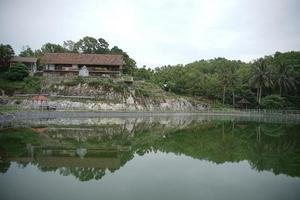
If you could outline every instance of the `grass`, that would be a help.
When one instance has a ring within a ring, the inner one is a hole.
[[[84,78],[80,77],[76,77],[73,79],[69,80],[65,82],[62,83],[66,86],[74,86],[85,83],[85,82]]]
[[[26,109],[22,107],[20,107],[16,105],[1,105],[0,108],[0,115],[9,114],[14,113],[18,111],[29,111],[29,109]]]
[[[88,84],[90,87],[97,88],[101,88],[105,91],[113,91],[121,93],[123,92],[127,92],[128,90],[128,85],[123,82],[118,82],[111,80],[113,79],[105,78],[100,78],[102,79],[95,80],[88,82]]]
[[[155,85],[149,82],[143,81],[136,81],[133,86],[135,90],[136,93],[135,93],[137,97],[157,97],[155,98],[159,97],[163,97],[164,95],[164,91],[162,89]]]

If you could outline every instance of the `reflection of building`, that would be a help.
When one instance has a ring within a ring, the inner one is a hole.
[[[80,148],[74,149],[57,149],[45,148],[41,149],[37,148],[32,148],[31,145],[26,145],[31,148],[27,148],[28,153],[26,157],[11,158],[8,160],[15,161],[29,161],[27,162],[35,161],[42,167],[84,167],[110,169],[118,169],[120,166],[119,150],[91,149]]]

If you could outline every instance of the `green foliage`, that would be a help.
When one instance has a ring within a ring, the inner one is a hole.
[[[58,44],[48,43],[44,44],[41,48],[41,52],[42,54],[49,53],[63,53],[68,51],[65,48]]]
[[[128,91],[128,87],[125,83],[121,82],[115,82],[111,79],[107,78],[100,78],[100,79],[88,82],[88,85],[91,87],[97,88],[101,88],[106,91],[111,91],[120,92]]]
[[[282,109],[284,107],[285,103],[285,98],[280,96],[281,95],[269,95],[262,98],[262,100],[261,104],[262,108],[267,109]]]
[[[15,81],[9,80],[3,77],[0,77],[0,89],[4,91],[6,95],[12,95],[17,91],[20,93],[36,93],[40,92],[41,88],[41,78],[43,77],[39,77],[33,76],[35,77],[28,76],[22,81]]]
[[[24,57],[35,57],[35,54],[33,50],[28,46],[24,46],[22,50],[19,55],[19,56]]]
[[[73,50],[83,53],[91,54],[92,53],[105,54],[109,53],[109,47],[108,49],[109,44],[102,38],[99,38],[98,40],[92,37],[87,36],[81,39],[77,42],[73,44],[73,48],[71,48],[69,47],[70,50],[74,49]],[[71,46],[71,44],[69,41],[67,46]]]
[[[73,41],[71,40],[67,40],[63,42],[63,47],[69,52],[78,53],[78,49],[76,49],[76,45],[74,44],[77,44]]]
[[[12,64],[8,71],[8,72],[5,73],[6,78],[10,80],[15,81],[22,80],[29,75],[29,70],[28,72],[27,66],[21,63],[16,63]]]
[[[135,91],[135,95],[139,97],[150,97],[150,92],[146,90],[141,88],[137,88]]]
[[[123,56],[124,63],[123,68],[123,72],[124,74],[128,74],[133,75],[134,71],[137,69],[135,60],[131,59],[128,54],[118,47],[116,46],[114,46],[110,51],[111,54],[118,54]]]
[[[29,76],[31,77],[26,77],[24,80],[24,91],[26,91],[26,93],[39,93],[41,90],[41,77],[35,76]]]
[[[286,98],[292,105],[284,105],[290,107],[299,107],[300,95],[300,52],[295,52],[291,52],[281,53],[277,52],[274,56],[268,56],[259,59],[252,63],[245,63],[240,61],[228,60],[224,58],[217,58],[209,60],[201,60],[185,65],[165,66],[157,68],[153,71],[142,68],[135,71],[136,77],[147,79],[150,77],[150,81],[158,85],[162,88],[166,82],[170,91],[179,94],[205,97],[212,100],[222,101],[235,107],[236,102],[243,98],[247,99],[250,103],[249,107],[255,107],[260,104],[262,97],[273,94],[278,94]]]
[[[40,50],[39,49],[34,51],[34,57],[38,57],[38,68],[39,66],[39,61],[42,55],[46,53],[60,53],[71,52],[75,53],[94,54],[115,54],[122,55],[124,60],[123,71],[124,74],[128,74],[133,75],[134,71],[137,69],[136,64],[136,62],[124,51],[120,48],[116,46],[112,47],[110,50],[109,45],[109,44],[105,39],[101,38],[97,39],[89,36],[86,36],[76,42],[71,40],[67,40],[63,42],[63,46],[59,45],[60,44],[47,43],[42,46]],[[32,54],[32,50],[27,46],[27,49],[24,49],[24,51],[20,53],[25,56],[26,55]]]
[[[143,66],[143,68],[136,68],[133,73],[134,79],[137,80],[150,80],[152,78],[153,72],[150,68],[146,69],[146,66]]]
[[[8,68],[9,64],[9,60],[14,56],[14,52],[13,48],[9,45],[0,44],[0,70],[3,69],[4,69]]]
[[[85,83],[85,81],[83,77],[77,76],[79,77],[75,77],[74,79],[69,80],[65,82],[63,82],[64,85],[69,86],[74,86]]]
[[[257,101],[260,105],[261,101],[262,91],[264,88],[269,88],[273,86],[272,72],[270,68],[270,65],[267,64],[267,60],[262,58],[257,60],[251,70],[251,77],[250,82],[253,87],[256,88],[257,92]]]
[[[164,96],[165,96],[164,91],[156,85],[150,82],[144,81],[135,81],[133,85],[133,87],[135,90],[135,95],[138,97],[151,97],[154,101],[155,99],[159,99]]]

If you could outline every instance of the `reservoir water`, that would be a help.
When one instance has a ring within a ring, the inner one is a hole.
[[[0,130],[0,199],[6,200],[61,199],[67,200],[98,199],[146,200],[161,199],[226,199],[230,200],[251,199],[291,199],[300,199],[300,124],[275,122],[264,120],[248,120],[236,118],[215,118],[191,116],[171,117],[110,117],[73,119],[48,119],[17,122],[3,126]]]

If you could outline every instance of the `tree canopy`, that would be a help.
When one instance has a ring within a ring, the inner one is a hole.
[[[14,56],[14,52],[13,48],[9,45],[0,44],[0,69],[6,69],[9,65],[9,60]]]
[[[29,72],[26,66],[27,65],[25,65],[21,63],[15,63],[13,64],[12,64],[8,71],[8,72],[5,73],[7,79],[12,80],[18,81],[22,80],[29,75]]]
[[[113,46],[110,50],[109,44],[105,39],[101,38],[97,39],[89,36],[85,36],[77,41],[69,40],[64,41],[62,45],[48,42],[42,45],[41,49],[32,50],[28,45],[23,47],[23,48],[19,55],[23,57],[34,57],[38,58],[38,63],[43,54],[48,53],[73,53],[94,54],[119,54],[123,56],[124,62],[123,69],[123,73],[132,75],[137,68],[135,60],[130,57],[127,52],[126,52],[117,46]],[[2,53],[9,59],[13,56],[13,51],[11,47],[12,54],[6,53]],[[9,52],[9,47],[5,48],[1,46],[3,48],[3,52],[5,51]],[[1,60],[2,63],[2,57]]]
[[[165,66],[159,67],[154,70],[143,68],[136,69],[134,74],[136,79],[145,79],[153,82],[163,87],[164,84],[167,84],[170,91],[179,94],[204,97],[209,99],[216,104],[220,102],[234,107],[239,106],[234,103],[244,98],[250,102],[250,107],[254,108],[265,107],[287,108],[300,109],[300,52],[291,51],[284,53],[277,52],[273,55],[257,59],[253,62],[247,63],[237,60],[230,60],[223,58],[218,58],[207,60],[200,60],[184,65]],[[263,98],[270,95],[275,95],[266,99],[262,102]],[[281,104],[281,106],[275,105],[274,102]],[[277,98],[277,95],[283,98]],[[274,103],[269,103],[271,101]]]

